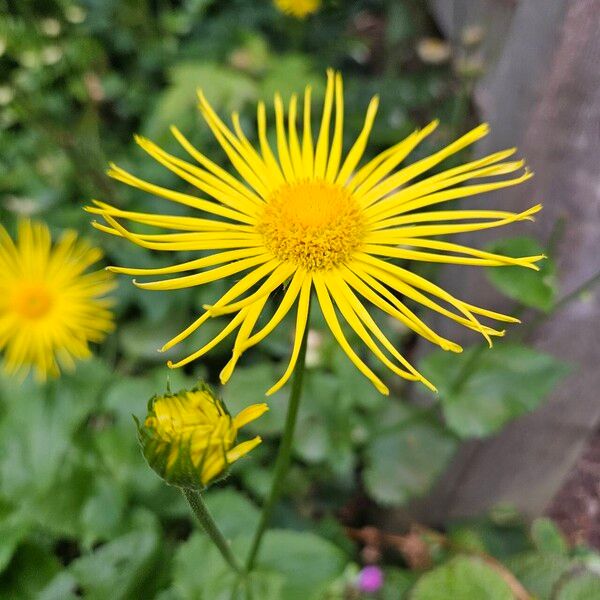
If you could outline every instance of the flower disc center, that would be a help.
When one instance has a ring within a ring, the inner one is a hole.
[[[279,260],[291,262],[310,271],[327,270],[347,261],[360,245],[365,233],[365,221],[360,207],[351,194],[341,186],[320,181],[304,181],[284,185],[277,189],[268,200],[258,227],[264,237],[265,245]]]
[[[51,309],[54,302],[52,294],[41,284],[26,284],[14,294],[12,303],[14,311],[23,317],[30,320],[37,320],[46,316]]]

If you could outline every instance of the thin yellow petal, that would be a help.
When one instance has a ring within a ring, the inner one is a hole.
[[[316,146],[314,166],[314,177],[320,179],[324,178],[326,172],[329,146],[329,135],[330,123],[333,105],[335,81],[335,75],[333,69],[327,70],[327,83],[321,125]]]
[[[375,374],[358,356],[354,351],[346,339],[339,324],[337,317],[326,286],[324,276],[319,273],[313,275],[314,282],[318,300],[324,317],[332,333],[346,354],[363,375],[369,379],[380,393],[385,395],[389,395],[389,389],[385,385]]]
[[[283,387],[293,373],[299,354],[305,330],[307,325],[310,302],[310,296],[312,285],[312,277],[308,275],[304,281],[303,281],[298,304],[294,343],[288,367],[282,376],[265,394],[270,396]]]
[[[234,427],[238,430],[240,429],[249,423],[257,419],[270,409],[267,403],[260,403],[248,406],[235,416],[233,420]]]
[[[260,436],[256,436],[256,437],[250,440],[241,443],[236,446],[227,452],[226,457],[227,457],[227,461],[230,465],[247,454],[261,443],[262,440]]]

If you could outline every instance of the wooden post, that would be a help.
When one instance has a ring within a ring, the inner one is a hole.
[[[531,233],[545,242],[558,218],[565,218],[565,234],[558,256],[561,295],[566,295],[600,270],[600,35],[600,0],[495,0],[496,5],[503,4],[510,25],[499,32],[506,37],[501,55],[477,86],[475,97],[482,119],[491,123],[492,133],[477,149],[479,155],[517,145],[536,174],[531,183],[469,202],[469,207],[492,206],[497,209],[520,211],[539,201],[545,206],[534,227],[513,228],[511,234]],[[531,517],[542,514],[581,452],[586,439],[600,423],[600,285],[556,314],[531,340],[536,347],[574,365],[574,371],[543,407],[508,426],[503,432],[491,439],[466,444],[431,496],[416,507],[417,516],[430,522],[480,514],[499,504],[509,504]],[[476,304],[502,310],[510,309],[510,302],[500,300],[487,284],[481,270],[447,271],[443,285]],[[490,0],[434,0],[431,4],[449,38],[456,39],[456,27],[462,27],[465,18],[472,20]],[[466,236],[462,241],[483,244],[494,237],[489,235]],[[457,331],[439,322],[439,329],[457,339]],[[483,23],[490,35],[498,35],[493,23]],[[470,337],[462,337],[461,342],[475,341]]]

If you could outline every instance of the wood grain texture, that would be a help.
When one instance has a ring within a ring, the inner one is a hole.
[[[523,0],[511,8],[512,18],[501,57],[476,88],[476,100],[483,120],[491,122],[492,134],[476,149],[479,155],[517,144],[537,175],[530,183],[469,202],[469,207],[484,206],[505,210],[522,210],[541,200],[545,208],[535,225],[481,235],[466,235],[460,242],[483,244],[494,237],[528,232],[546,241],[558,218],[564,218],[566,227],[558,258],[561,294],[568,294],[600,269],[600,35],[600,0]],[[420,503],[417,512],[431,522],[482,513],[498,503],[511,504],[529,516],[541,515],[579,454],[587,437],[600,423],[600,325],[600,297],[598,288],[571,304],[548,321],[532,340],[535,346],[577,366],[572,375],[540,410],[515,422],[493,439],[467,444],[428,501]],[[482,272],[475,269],[448,270],[442,282],[447,288],[477,304],[503,311],[511,306],[486,284]],[[441,331],[463,342],[473,341],[472,337],[440,322]],[[442,27],[448,27],[448,3],[440,2]],[[486,0],[463,0],[479,6]]]

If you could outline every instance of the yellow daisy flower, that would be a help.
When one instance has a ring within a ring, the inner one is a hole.
[[[112,268],[116,272],[134,275],[165,275],[193,271],[197,273],[135,285],[146,290],[169,290],[199,285],[234,275],[239,280],[186,329],[163,346],[165,351],[189,336],[211,317],[234,315],[228,325],[207,344],[170,367],[180,367],[200,358],[238,327],[232,358],[220,374],[226,383],[242,353],[265,338],[297,304],[295,339],[288,368],[267,394],[275,392],[288,380],[296,363],[307,322],[310,295],[314,290],[328,327],[352,362],[385,395],[389,390],[346,339],[339,318],[340,314],[378,360],[400,377],[421,382],[435,389],[396,349],[365,307],[366,301],[441,348],[459,353],[461,346],[438,335],[405,302],[409,299],[482,334],[488,341],[504,333],[480,322],[479,316],[512,323],[518,320],[460,300],[392,259],[484,266],[518,265],[533,269],[542,256],[511,258],[440,240],[438,236],[492,228],[530,219],[542,208],[539,204],[521,213],[492,210],[435,210],[438,204],[518,184],[532,177],[521,160],[504,162],[516,149],[504,150],[430,176],[424,175],[443,160],[487,135],[488,125],[479,126],[446,147],[401,169],[397,166],[438,126],[436,120],[359,167],[379,105],[377,96],[370,101],[363,128],[346,155],[342,156],[344,107],[342,77],[329,70],[320,129],[315,143],[311,128],[311,87],[304,94],[302,136],[298,130],[298,97],[291,97],[286,120],[281,96],[274,96],[277,158],[268,142],[265,104],[258,104],[258,136],[260,149],[255,149],[243,132],[237,112],[232,115],[233,130],[223,123],[200,92],[200,111],[240,177],[235,177],[194,148],[178,129],[172,126],[173,136],[198,164],[173,156],[146,139],[137,137],[138,144],[159,162],[210,198],[206,199],[146,182],[113,165],[108,173],[114,178],[150,193],[192,208],[210,217],[156,215],[122,210],[98,201],[88,211],[102,215],[109,225],[95,224],[96,228],[157,251],[210,251],[209,256],[159,269]],[[254,332],[270,293],[283,285],[286,292],[267,323]],[[164,234],[136,234],[120,225],[118,218],[180,232]],[[517,172],[511,179],[496,177]],[[472,185],[459,185],[472,179]]]
[[[138,426],[138,433],[144,455],[150,466],[167,482],[173,485],[201,490],[215,480],[226,474],[229,466],[261,443],[260,435],[236,445],[237,434],[242,427],[258,418],[268,410],[267,404],[255,404],[247,407],[232,419],[222,403],[207,386],[191,389],[156,397],[151,400],[148,414],[142,426]]]
[[[109,299],[100,298],[114,287],[113,276],[105,271],[83,273],[103,256],[101,250],[79,239],[74,231],[67,231],[53,248],[49,230],[45,224],[24,220],[19,223],[17,242],[13,242],[4,227],[0,226],[0,350],[4,350],[4,368],[9,373],[21,372],[25,374],[34,366],[38,380],[59,375],[60,367],[73,370],[76,359],[86,358],[91,354],[88,343],[101,341],[114,327]]]
[[[278,10],[285,14],[288,14],[300,19],[303,19],[319,10],[321,6],[321,0],[274,0],[274,3]]]

